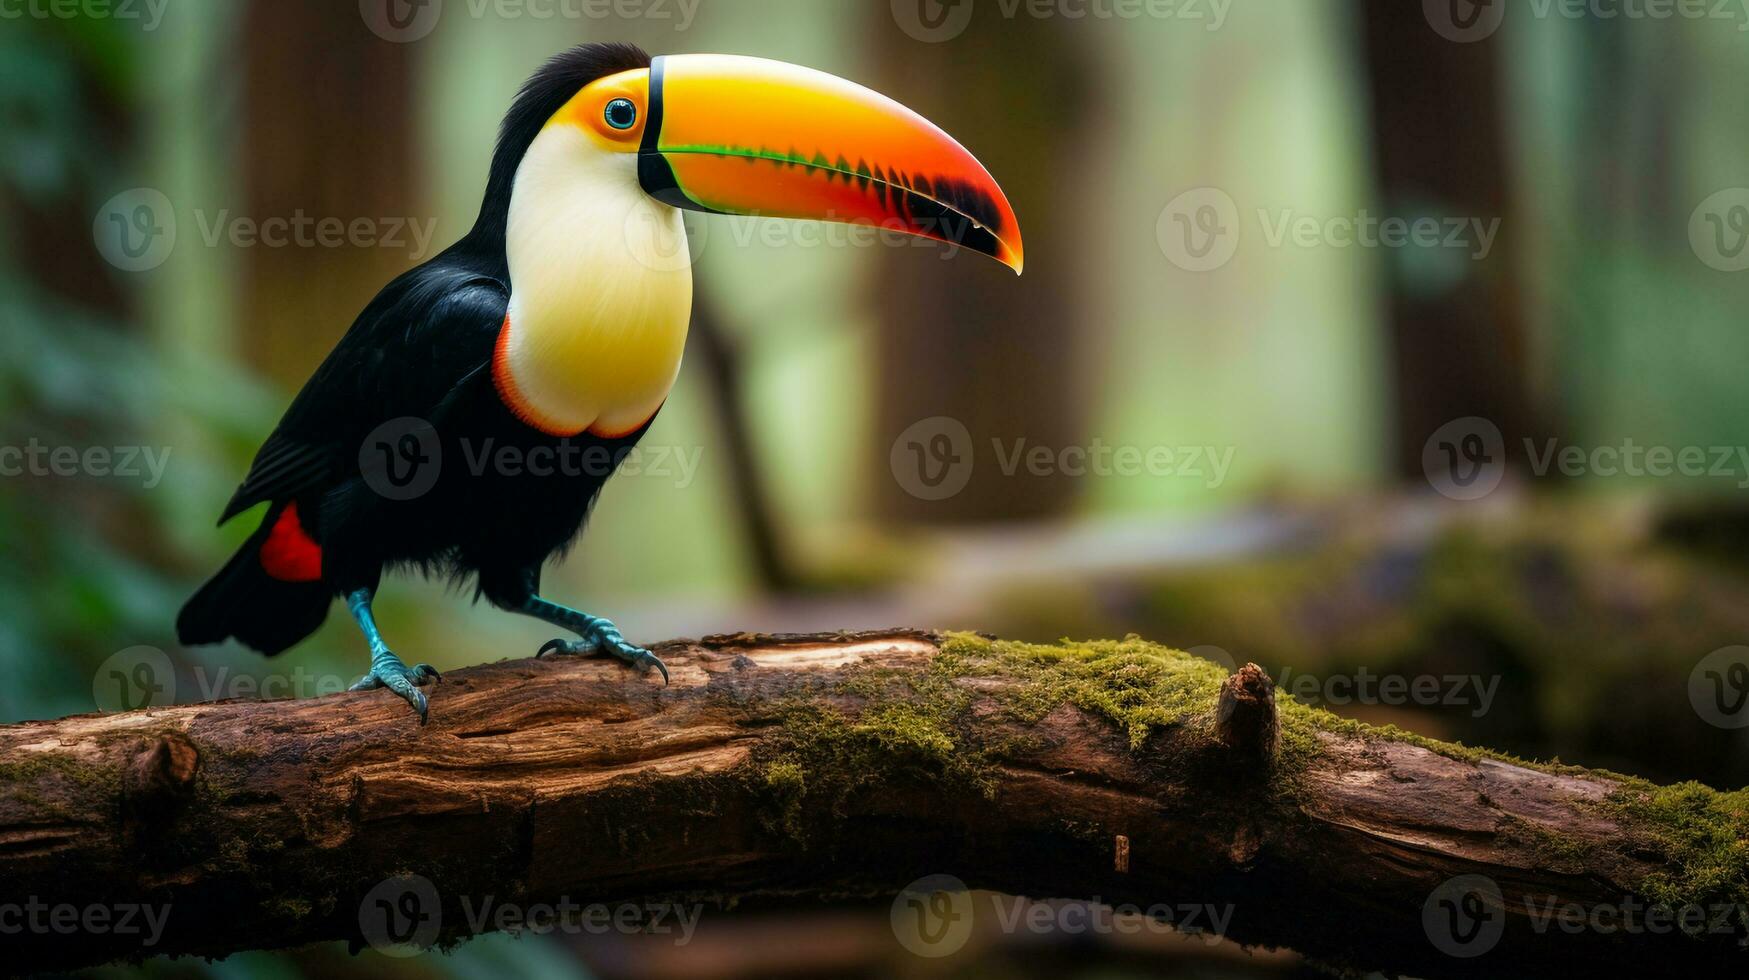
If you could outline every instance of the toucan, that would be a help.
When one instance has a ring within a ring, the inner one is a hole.
[[[591,43],[569,49],[541,66],[522,87],[502,123],[478,220],[453,247],[393,280],[372,300],[299,393],[259,451],[219,523],[266,504],[262,522],[232,559],[182,608],[177,625],[181,642],[197,646],[233,639],[271,657],[318,630],[335,598],[344,600],[370,648],[369,670],[353,689],[387,688],[411,704],[422,725],[429,715],[424,686],[440,677],[427,663],[409,666],[390,651],[371,609],[385,569],[452,577],[500,609],[537,618],[576,637],[548,642],[537,654],[607,655],[668,680],[667,666],[609,622],[541,596],[541,571],[577,538],[607,477],[652,424],[677,377],[690,319],[692,284],[681,211],[870,224],[989,255],[1020,273],[1023,246],[1012,206],[986,169],[959,143],[915,112],[860,85],[812,69],[746,56],[684,54],[655,57],[627,43]]]

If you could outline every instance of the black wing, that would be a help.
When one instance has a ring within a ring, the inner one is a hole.
[[[289,500],[309,492],[329,489],[357,470],[358,452],[365,437],[383,423],[406,416],[433,420],[454,390],[488,366],[509,301],[505,282],[440,257],[397,278],[376,297],[304,387],[259,452],[250,471],[220,519],[221,524],[260,502]]]

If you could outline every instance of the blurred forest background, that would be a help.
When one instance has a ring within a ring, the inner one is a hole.
[[[846,75],[913,106],[967,143],[1012,196],[1029,252],[1023,279],[978,256],[690,217],[699,290],[694,332],[677,392],[646,440],[645,469],[612,482],[580,547],[548,587],[645,641],[712,632],[929,625],[1032,639],[1137,634],[1229,662],[1257,661],[1341,713],[1519,753],[1675,780],[1749,784],[1749,719],[1704,708],[1749,632],[1749,420],[1741,388],[1749,366],[1749,13],[1648,19],[1459,0],[1188,0],[1158,4],[769,0],[424,0],[138,0],[134,5],[20,3],[0,10],[0,447],[79,450],[76,476],[16,454],[0,483],[0,722],[122,707],[109,688],[143,658],[165,658],[176,678],[152,697],[317,696],[357,678],[367,655],[343,614],[309,644],[270,663],[239,649],[180,649],[173,611],[250,528],[211,526],[279,412],[378,287],[452,242],[473,222],[500,114],[535,64],[579,40],[633,40],[656,52],[720,51],[778,58]],[[408,961],[333,948],[146,967],[156,975],[650,976],[861,975],[1281,976],[1306,969],[1293,958],[1153,939],[989,936],[943,965],[911,957],[893,940],[883,909],[712,918],[687,948],[653,937],[485,939]],[[533,653],[547,631],[411,580],[386,586],[380,618],[398,653],[445,668]],[[1328,696],[1365,676],[1493,678],[1491,702],[1355,703]],[[1352,242],[1335,219],[1432,221],[1436,236],[1404,247]],[[257,242],[247,231],[301,218],[362,222],[341,241]],[[1628,446],[1706,460],[1697,472],[1669,474]],[[1115,452],[1083,473],[1077,448]],[[1550,467],[1549,446],[1582,460]]]

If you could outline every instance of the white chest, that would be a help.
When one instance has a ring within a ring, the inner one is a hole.
[[[651,200],[637,185],[634,155],[600,151],[570,127],[550,127],[535,140],[517,173],[505,237],[513,292],[493,369],[499,392],[509,406],[529,424],[555,435],[620,435],[639,429],[662,406],[678,374],[690,318],[692,278],[681,212]]]

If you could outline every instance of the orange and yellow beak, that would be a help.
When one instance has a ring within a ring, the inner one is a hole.
[[[965,247],[992,256],[1020,273],[1024,263],[1021,239],[1012,206],[987,170],[957,141],[915,112],[860,85],[817,71],[770,60],[737,56],[694,54],[656,57],[649,71],[648,110],[638,154],[639,180],[646,193],[671,206],[716,213],[830,221],[874,225]]]

